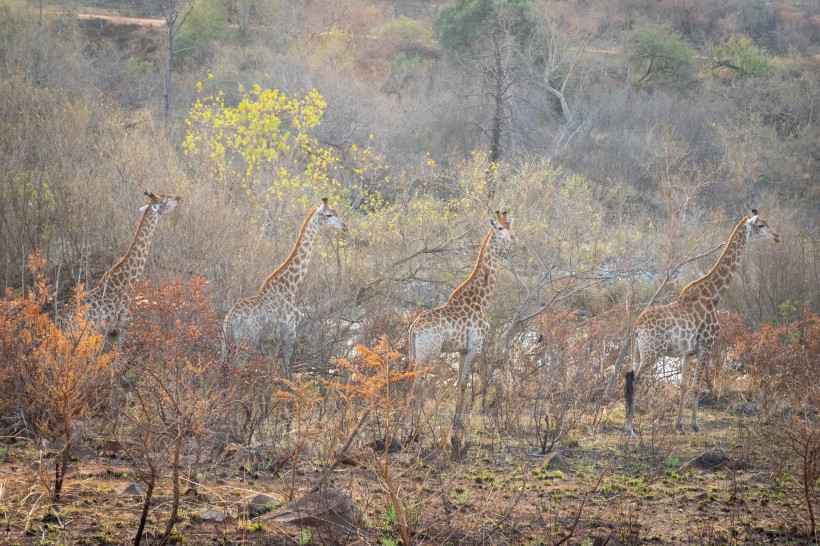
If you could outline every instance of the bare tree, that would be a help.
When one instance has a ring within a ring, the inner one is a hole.
[[[179,33],[185,21],[194,8],[195,0],[158,0],[160,9],[164,17],[165,21],[167,36],[166,64],[164,73],[163,86],[163,114],[167,124],[170,111],[172,75],[175,54],[174,45],[174,40]]]

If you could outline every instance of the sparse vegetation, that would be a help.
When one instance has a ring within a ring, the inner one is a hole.
[[[820,454],[817,357],[820,353],[819,188],[820,10],[815,2],[686,2],[478,0],[287,2],[275,0],[124,2],[79,0],[70,4],[0,0],[0,544],[202,544],[263,542],[309,544],[588,544],[610,535],[624,544],[805,544],[818,541]],[[628,326],[648,303],[665,303],[710,268],[727,232],[752,206],[758,208],[783,238],[779,245],[751,245],[721,305],[719,344],[701,374],[702,435],[674,434],[680,362],[664,358],[644,379],[634,441],[623,436],[622,366],[629,366]],[[472,363],[461,460],[447,456],[456,395],[454,360],[445,355],[424,371],[406,368],[407,329],[416,312],[439,305],[469,275],[490,211],[509,209],[517,240],[503,256],[482,352]],[[320,237],[305,287],[293,358],[294,381],[284,381],[264,356],[222,361],[220,321],[237,299],[251,294],[286,255],[307,211],[326,195],[350,230]],[[145,189],[185,198],[157,235],[118,344],[111,346],[72,306],[128,248]],[[331,516],[297,521],[293,505],[312,493],[327,501],[338,490],[347,495]]]

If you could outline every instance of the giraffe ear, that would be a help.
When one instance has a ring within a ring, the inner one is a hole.
[[[150,205],[145,204],[147,205],[145,205],[140,208],[140,212],[145,212],[145,211],[148,207]]]
[[[497,229],[498,227],[494,219],[490,219],[490,222],[491,226]]]

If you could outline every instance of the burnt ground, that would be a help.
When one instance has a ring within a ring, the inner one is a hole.
[[[784,478],[760,449],[766,445],[756,437],[757,419],[738,415],[738,402],[706,400],[701,419],[703,434],[674,435],[672,401],[656,412],[640,415],[641,437],[628,441],[621,432],[622,412],[619,404],[571,430],[552,462],[539,451],[536,440],[506,433],[477,410],[471,416],[470,447],[461,461],[451,462],[445,434],[432,425],[413,446],[389,455],[386,480],[383,452],[374,452],[361,437],[355,442],[347,464],[339,465],[330,475],[329,484],[349,494],[362,516],[352,530],[306,524],[273,523],[270,519],[240,518],[239,503],[259,493],[269,496],[260,511],[267,512],[310,492],[340,445],[323,431],[305,429],[285,435],[279,445],[242,446],[230,444],[203,457],[198,467],[189,457],[183,463],[182,507],[172,540],[186,544],[400,544],[399,520],[386,492],[390,485],[402,501],[414,544],[552,544],[591,544],[598,537],[610,536],[623,544],[808,544],[806,507],[797,488],[785,486]],[[48,459],[55,454],[26,440],[7,441],[0,453],[0,542],[23,544],[116,544],[132,542],[144,496],[123,492],[130,484],[139,483],[137,469],[112,443],[88,438],[70,468],[61,502],[51,505],[48,491],[53,471]],[[170,510],[171,486],[166,477],[157,489],[145,536],[154,538],[162,532]],[[303,446],[296,464],[288,456],[299,443]],[[706,452],[711,456],[702,464],[687,462]],[[216,513],[223,521],[209,521]]]

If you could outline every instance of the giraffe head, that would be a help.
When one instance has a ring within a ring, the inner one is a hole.
[[[140,211],[143,212],[150,207],[150,213],[159,216],[171,210],[183,201],[181,196],[165,195],[156,195],[146,190],[143,194],[149,198],[149,203],[141,207]]]
[[[318,221],[319,227],[326,226],[336,229],[339,229],[345,232],[349,231],[345,223],[340,217],[336,209],[329,207],[327,197],[322,197],[322,205],[318,207],[315,215]]]
[[[495,229],[496,234],[501,240],[506,241],[507,245],[514,243],[516,240],[514,233],[512,231],[512,225],[513,221],[508,217],[508,211],[504,210],[503,212],[495,211],[495,218],[491,218],[490,221],[491,226]]]
[[[760,218],[756,209],[752,209],[752,214],[746,222],[746,240],[749,241],[758,238],[763,238],[772,240],[778,244],[780,241],[780,237],[769,225],[766,220]]]

